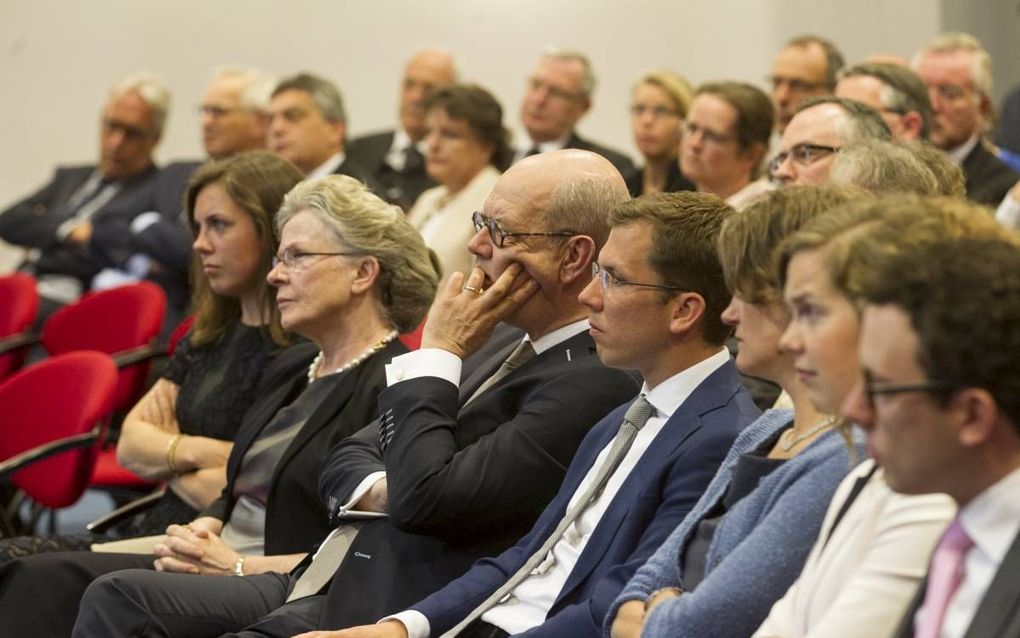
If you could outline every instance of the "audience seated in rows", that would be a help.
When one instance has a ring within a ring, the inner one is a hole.
[[[284,374],[248,407],[226,463],[226,485],[221,495],[188,524],[169,526],[166,537],[151,538],[144,554],[77,552],[41,554],[9,562],[0,569],[0,609],[6,630],[22,635],[69,635],[82,593],[91,580],[107,572],[129,568],[144,569],[163,579],[185,578],[190,592],[211,581],[216,589],[222,588],[215,575],[269,573],[268,582],[286,583],[286,574],[329,529],[329,516],[316,497],[319,469],[330,447],[352,434],[378,414],[377,397],[385,385],[384,366],[407,349],[394,337],[417,326],[433,297],[438,278],[430,253],[403,215],[345,175],[303,181],[286,195],[275,222],[281,243],[268,280],[275,288],[282,326],[310,339],[283,352],[263,375]],[[226,279],[226,266],[211,258],[203,265]],[[167,448],[167,464],[175,466],[180,439]],[[197,617],[187,636],[204,622]]]

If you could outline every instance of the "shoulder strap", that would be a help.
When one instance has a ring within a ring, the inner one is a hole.
[[[879,467],[876,462],[867,473],[856,480],[849,494],[842,504],[829,529],[823,547],[828,543],[831,538],[833,533],[845,515]]]

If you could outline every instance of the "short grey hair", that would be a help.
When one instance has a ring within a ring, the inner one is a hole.
[[[274,89],[275,83],[272,79],[256,68],[236,67],[222,67],[214,70],[212,79],[225,79],[238,82],[241,86],[240,95],[240,101],[243,109],[256,113],[263,113],[267,112],[271,95]]]
[[[796,109],[796,114],[816,106],[827,104],[833,104],[841,108],[846,116],[839,126],[839,132],[845,145],[853,144],[869,139],[891,140],[891,133],[887,124],[874,109],[857,101],[831,96],[817,96],[808,98],[801,102]]]
[[[597,83],[597,79],[595,75],[589,58],[584,54],[577,50],[563,49],[556,47],[548,47],[542,50],[542,59],[552,59],[556,60],[581,63],[582,71],[582,75],[580,85],[581,94],[587,99],[591,99],[594,93]]]
[[[926,44],[915,56],[912,62],[912,66],[916,67],[920,57],[926,53],[948,53],[961,50],[973,53],[971,76],[974,87],[983,98],[991,99],[993,86],[990,55],[979,39],[970,34],[961,32],[946,32],[938,35]]]
[[[830,181],[837,183],[847,183],[855,185],[876,194],[897,193],[912,193],[924,196],[940,195],[939,181],[924,161],[920,159],[906,143],[890,140],[869,139],[846,146],[836,155],[830,174]]]
[[[393,327],[402,333],[411,331],[419,325],[430,307],[438,285],[439,275],[438,258],[426,246],[421,236],[398,207],[387,204],[356,179],[342,175],[332,175],[301,182],[286,195],[275,221],[278,234],[297,213],[308,212],[325,225],[341,249],[374,257],[379,263],[379,273],[375,286],[382,311]]]
[[[161,78],[152,72],[142,71],[127,75],[118,80],[111,88],[108,95],[110,102],[130,93],[136,93],[151,111],[155,136],[161,137],[164,129],[171,102],[170,92]]]
[[[325,120],[332,122],[344,124],[346,120],[346,114],[342,97],[339,88],[333,83],[319,76],[309,73],[302,73],[282,79],[276,86],[272,93],[272,98],[288,90],[295,90],[307,92]]]
[[[610,231],[610,215],[617,205],[630,199],[630,195],[622,181],[598,178],[587,178],[564,182],[556,187],[553,191],[545,213],[545,223],[548,231],[570,230],[574,233],[591,237],[597,250],[605,244]]]
[[[962,199],[966,198],[966,186],[965,177],[960,166],[953,162],[945,152],[926,141],[916,140],[918,141],[900,142],[911,149],[916,158],[925,164],[934,176],[939,186],[938,194],[943,196],[956,197]]]
[[[900,65],[883,63],[864,63],[845,68],[839,75],[840,79],[857,76],[873,77],[883,84],[879,96],[882,106],[892,112],[902,115],[913,111],[920,115],[922,124],[920,133],[923,139],[927,139],[934,116],[928,90],[923,80],[913,71]]]

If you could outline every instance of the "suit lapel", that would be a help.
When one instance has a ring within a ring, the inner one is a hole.
[[[480,363],[471,371],[466,376],[459,389],[459,405],[463,406],[466,400],[481,386],[483,382],[494,374],[521,341],[516,339],[496,350],[494,354]]]
[[[1006,635],[1005,626],[1015,615],[1020,604],[1020,580],[1017,576],[1020,571],[1020,534],[1018,534],[1003,559],[978,608],[970,626],[965,634],[965,638],[995,638]]]
[[[595,532],[587,544],[559,594],[553,608],[588,576],[608,550],[630,509],[645,487],[650,484],[648,477],[660,476],[664,465],[670,462],[677,448],[702,427],[701,416],[727,402],[739,388],[739,377],[731,359],[706,378],[676,410],[643,454],[634,469],[622,484],[619,491],[597,524]]]

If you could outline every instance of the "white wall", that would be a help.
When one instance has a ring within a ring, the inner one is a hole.
[[[57,163],[88,162],[95,158],[98,114],[107,86],[124,73],[145,68],[163,75],[174,93],[175,104],[159,154],[160,161],[202,155],[194,110],[211,67],[226,64],[256,65],[278,75],[308,69],[338,81],[347,100],[352,134],[390,126],[395,117],[398,79],[404,59],[424,45],[444,45],[459,57],[463,78],[485,84],[504,102],[508,124],[515,127],[524,81],[541,47],[552,44],[588,51],[600,78],[594,109],[579,127],[586,135],[632,152],[626,113],[630,83],[642,72],[659,67],[674,68],[695,83],[711,79],[733,78],[760,83],[783,40],[806,31],[832,38],[852,62],[876,50],[906,55],[940,29],[940,3],[936,0],[702,0],[512,0],[337,0],[281,2],[270,0],[0,0],[0,75],[5,91],[0,103],[0,207],[44,183]]]

